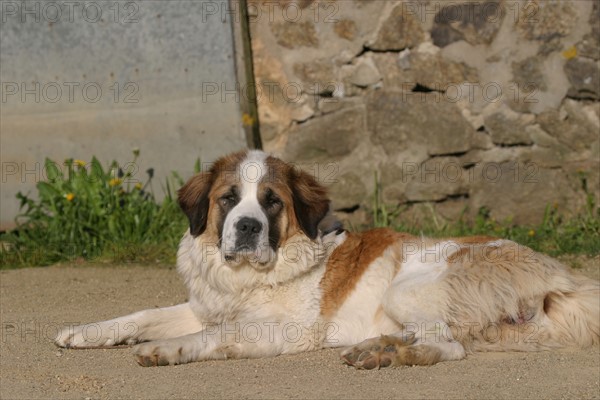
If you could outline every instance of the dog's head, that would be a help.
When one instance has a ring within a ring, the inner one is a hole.
[[[318,234],[318,223],[328,214],[329,202],[325,189],[310,175],[260,151],[244,151],[221,158],[215,162],[210,170],[192,177],[178,192],[180,206],[189,219],[190,234],[195,237],[201,236],[203,241],[217,243],[227,265],[234,266],[246,263],[257,269],[268,269],[277,261],[277,250],[292,236],[300,234],[314,240]]]

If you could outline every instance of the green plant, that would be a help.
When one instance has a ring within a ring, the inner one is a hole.
[[[579,172],[579,178],[585,203],[584,211],[567,219],[559,211],[556,205],[547,205],[542,223],[535,226],[529,226],[517,225],[510,219],[498,221],[491,217],[491,211],[483,206],[472,220],[466,218],[466,208],[455,222],[445,221],[437,215],[434,209],[430,204],[426,205],[430,215],[417,225],[407,223],[402,219],[401,208],[395,207],[391,213],[388,207],[381,201],[381,187],[376,173],[376,182],[372,214],[372,227],[389,227],[416,235],[423,235],[433,237],[445,237],[479,235],[484,235],[510,239],[539,251],[547,253],[554,256],[564,254],[582,254],[595,255],[600,253],[600,207],[596,204],[595,197],[588,188],[587,177],[584,172]]]
[[[161,203],[157,203],[152,189],[153,169],[147,169],[147,180],[143,183],[135,179],[134,172],[139,151],[135,150],[133,162],[126,164],[124,171],[115,161],[106,168],[94,157],[89,164],[79,160],[66,160],[64,171],[53,160],[45,159],[45,169],[48,180],[37,183],[38,199],[20,193],[17,195],[23,211],[17,218],[17,228],[2,237],[3,249],[0,253],[0,266],[42,265],[82,258],[86,260],[108,259],[114,261],[139,261],[148,260],[169,261],[173,258],[179,238],[185,229],[185,219],[179,209],[171,187],[182,184],[181,178],[176,174],[166,183],[165,196]]]
[[[401,211],[399,206],[392,207],[390,208],[383,202],[381,184],[377,171],[374,172],[374,181],[375,185],[374,189],[372,213],[373,223],[373,227],[390,227],[399,215]]]

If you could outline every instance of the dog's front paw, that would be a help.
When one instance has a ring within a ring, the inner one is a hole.
[[[133,348],[134,355],[138,364],[145,367],[158,366],[175,365],[190,362],[189,352],[185,351],[185,344],[175,339],[170,340],[164,340],[144,343],[137,345]]]
[[[57,346],[67,348],[92,348],[111,347],[116,345],[125,344],[130,345],[135,342],[132,333],[136,332],[135,326],[129,326],[126,324],[121,330],[119,324],[106,324],[104,321],[99,323],[92,323],[81,325],[73,325],[63,328],[55,337],[54,342]]]
[[[109,332],[104,332],[100,324],[94,323],[92,324],[69,326],[62,329],[55,338],[54,342],[57,346],[67,348],[93,348],[110,346],[114,345],[114,336],[109,335]]]

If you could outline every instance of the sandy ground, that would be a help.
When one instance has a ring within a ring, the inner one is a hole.
[[[65,323],[89,322],[121,315],[145,308],[173,305],[185,301],[185,289],[174,269],[138,266],[70,266],[0,271],[1,285],[0,300],[2,332],[0,351],[0,399],[65,398],[137,398],[141,399],[226,398],[434,398],[501,399],[600,398],[600,352],[598,348],[535,353],[490,353],[470,355],[462,361],[441,363],[430,367],[407,367],[369,371],[358,371],[341,364],[337,350],[326,350],[268,359],[201,362],[172,367],[142,368],[134,361],[130,349],[64,350],[56,348],[50,340],[57,328]],[[584,273],[597,279],[600,273],[597,257],[593,259],[574,260]]]

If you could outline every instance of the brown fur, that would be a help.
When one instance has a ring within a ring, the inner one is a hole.
[[[279,225],[280,231],[280,239],[282,243],[302,230],[308,237],[315,238],[317,234],[317,225],[329,211],[329,202],[326,189],[322,186],[310,175],[289,165],[274,157],[267,157],[266,164],[269,169],[259,185],[259,195],[270,188],[281,198],[286,208]],[[247,155],[247,151],[241,151],[218,159],[208,171],[200,173],[191,178],[178,192],[178,200],[180,205],[190,222],[190,231],[195,237],[206,231],[214,234],[214,240],[218,241],[216,234],[219,221],[221,217],[215,205],[220,197],[226,193],[232,185],[239,184],[241,178],[238,174],[237,167]]]
[[[410,236],[383,228],[368,231],[361,234],[353,233],[348,233],[346,241],[335,249],[328,261],[325,273],[320,283],[322,292],[321,309],[321,314],[326,317],[332,316],[343,303],[354,288],[365,271],[374,260],[380,256],[389,246],[405,237]]]
[[[199,173],[188,180],[188,181],[178,192],[178,201],[181,208],[188,218],[190,223],[190,231],[192,235],[197,236],[203,233],[209,223],[214,221],[210,221],[210,216],[215,214],[212,211],[215,195],[214,187],[224,179],[234,179],[237,164],[246,156],[245,150],[219,159],[214,164],[209,171]],[[216,232],[215,226],[211,226],[209,232]],[[212,199],[208,198],[212,193]]]

